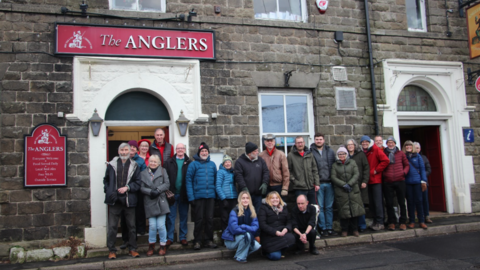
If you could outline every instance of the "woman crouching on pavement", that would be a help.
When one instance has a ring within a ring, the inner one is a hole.
[[[145,214],[149,221],[149,248],[146,255],[151,257],[155,251],[155,246],[158,232],[160,239],[160,246],[159,255],[165,255],[166,251],[167,233],[165,223],[167,214],[170,213],[169,206],[165,193],[165,191],[169,189],[170,186],[168,176],[160,165],[161,163],[160,159],[158,155],[152,155],[149,159],[149,164],[147,169],[141,172],[141,181],[142,179],[141,191],[144,195]]]
[[[348,152],[344,147],[340,147],[337,151],[337,159],[332,167],[331,178],[334,185],[335,199],[340,219],[341,230],[342,230],[341,236],[345,238],[350,230],[356,238],[359,236],[358,227],[358,217],[364,215],[365,213],[358,183],[357,183],[359,176],[359,171],[355,161],[348,158]]]
[[[260,236],[262,249],[267,258],[274,261],[279,260],[284,257],[283,254],[287,248],[295,244],[295,238],[292,232],[292,226],[289,214],[286,205],[276,191],[271,191],[267,196],[264,203],[260,208],[258,216],[261,232]]]
[[[259,228],[258,220],[250,195],[247,191],[242,191],[238,197],[238,205],[231,210],[227,226],[222,235],[222,239],[224,239],[225,244],[228,249],[235,250],[236,248],[236,253],[234,257],[235,260],[240,263],[246,263],[248,255],[256,251],[261,247],[254,237],[255,233]]]

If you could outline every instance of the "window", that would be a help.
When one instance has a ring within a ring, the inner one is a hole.
[[[277,20],[297,21],[298,22],[302,21],[305,22],[307,21],[307,13],[306,0],[254,0],[254,10],[256,19]]]
[[[397,105],[397,111],[437,111],[434,101],[431,97],[426,91],[419,87],[411,85],[404,88],[401,92],[398,98]]]
[[[139,11],[154,12],[165,12],[165,8],[166,4],[165,0],[109,0],[110,2],[110,9],[119,10]]]
[[[426,23],[425,4],[425,0],[406,0],[406,9],[408,25],[408,30],[411,31],[427,32]]]
[[[295,142],[295,137],[300,136],[304,137],[305,143],[309,148],[310,143],[309,139],[313,137],[314,124],[313,119],[313,105],[311,92],[301,91],[289,91],[288,93],[276,92],[260,92],[259,96],[260,104],[260,116],[261,136],[271,133],[276,135],[276,148],[288,154]],[[264,144],[261,149],[265,149]]]

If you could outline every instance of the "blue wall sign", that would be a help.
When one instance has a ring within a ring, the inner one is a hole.
[[[464,141],[464,142],[473,143],[474,141],[474,130],[472,129],[463,129]]]

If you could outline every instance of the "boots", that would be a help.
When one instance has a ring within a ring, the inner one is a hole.
[[[148,256],[152,256],[154,252],[155,247],[155,243],[149,243],[149,248],[146,254]]]
[[[159,254],[160,256],[164,256],[166,253],[166,249],[167,249],[166,245],[160,245]]]

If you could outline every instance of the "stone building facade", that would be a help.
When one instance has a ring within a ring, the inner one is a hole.
[[[104,204],[101,179],[104,169],[107,128],[123,124],[106,120],[99,136],[94,138],[88,126],[88,118],[96,107],[103,120],[110,104],[119,96],[134,89],[146,92],[162,101],[168,109],[171,120],[159,124],[169,127],[170,142],[187,143],[191,157],[201,142],[206,142],[214,151],[230,155],[234,160],[244,153],[245,143],[249,141],[261,145],[261,136],[268,131],[262,110],[262,100],[267,104],[271,94],[306,96],[305,127],[303,132],[281,133],[287,145],[288,136],[304,135],[310,144],[316,131],[324,133],[328,144],[335,149],[349,138],[359,139],[361,135],[375,135],[375,129],[365,7],[363,1],[330,1],[326,13],[320,14],[314,1],[300,1],[304,16],[300,21],[255,18],[255,0],[161,0],[163,12],[112,10],[113,0],[88,0],[87,16],[70,12],[62,13],[61,7],[80,12],[80,1],[62,0],[25,0],[21,2],[5,0],[0,3],[0,53],[1,103],[0,156],[1,168],[0,191],[0,230],[1,254],[14,242],[56,239],[74,236],[84,238],[91,247],[105,245],[106,208]],[[384,136],[408,134],[418,127],[435,125],[440,135],[438,145],[442,151],[445,211],[451,213],[478,211],[480,198],[480,142],[463,143],[462,128],[472,128],[477,138],[480,131],[478,93],[473,86],[467,84],[466,68],[479,69],[479,59],[469,59],[466,19],[459,16],[457,3],[431,0],[425,1],[426,32],[408,30],[406,0],[375,0],[368,3],[378,118],[378,133]],[[55,22],[78,24],[133,26],[156,28],[197,29],[214,30],[216,38],[216,61],[149,59],[83,56],[63,57],[55,55]],[[40,123],[54,123],[68,138],[68,186],[64,188],[24,188],[23,137]],[[399,111],[397,107],[398,94],[407,84],[425,89],[437,105],[437,111],[425,113]],[[337,109],[338,90],[354,89],[355,108],[346,110]],[[179,135],[175,122],[182,109],[191,121],[186,138]],[[197,14],[191,21],[161,20],[189,13],[193,8]],[[346,68],[346,80],[334,80],[335,67]],[[337,43],[333,40],[335,31],[343,32],[344,41]],[[286,72],[292,72],[287,84],[285,77]],[[57,116],[62,111],[66,117]]]

